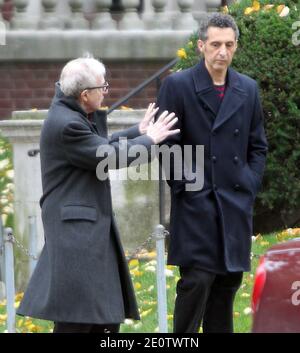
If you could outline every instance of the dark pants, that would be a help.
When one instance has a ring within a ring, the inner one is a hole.
[[[54,324],[54,328],[53,333],[117,333],[119,332],[120,324],[107,324],[103,325],[93,324],[69,323],[59,322],[55,322]]]
[[[195,267],[180,267],[180,279],[177,284],[177,295],[175,304],[174,319],[174,333],[198,333],[202,322],[203,328],[203,332],[208,333],[214,332],[223,333],[233,333],[233,304],[235,295],[241,284],[243,275],[243,272],[230,273],[223,275],[219,275],[205,271]]]

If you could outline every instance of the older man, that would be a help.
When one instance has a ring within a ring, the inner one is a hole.
[[[242,281],[243,271],[249,271],[252,228],[252,212],[255,198],[261,184],[265,162],[267,147],[263,124],[263,116],[256,81],[229,68],[236,50],[239,31],[234,21],[229,15],[213,14],[203,23],[199,32],[198,47],[204,58],[196,66],[168,76],[163,83],[158,99],[160,109],[174,111],[178,117],[179,134],[166,140],[167,145],[193,146],[192,169],[198,169],[195,153],[197,145],[204,146],[204,184],[201,190],[190,191],[189,181],[183,176],[182,180],[169,180],[171,191],[170,244],[168,258],[169,264],[179,265],[181,277],[177,284],[177,294],[174,317],[174,332],[198,332],[202,322],[204,332],[233,332],[233,303],[235,295]],[[172,170],[170,175],[174,175],[176,170]]]
[[[40,143],[40,149],[43,195],[40,201],[45,238],[45,245],[17,314],[55,321],[54,332],[118,332],[120,323],[126,318],[140,319],[130,276],[112,211],[110,183],[108,179],[100,181],[96,175],[97,164],[105,157],[99,158],[99,148],[109,146],[108,152],[118,160],[121,153],[133,146],[143,145],[149,150],[154,144],[179,131],[170,129],[176,122],[175,114],[162,113],[158,122],[152,123],[153,116],[157,111],[151,103],[141,124],[107,138],[106,120],[99,108],[108,90],[108,84],[105,80],[105,68],[102,63],[92,58],[80,58],[70,62],[63,68],[59,82],[56,86],[56,93],[43,126]],[[127,137],[127,144],[121,143],[118,137]],[[128,163],[132,162],[135,158],[129,158]]]

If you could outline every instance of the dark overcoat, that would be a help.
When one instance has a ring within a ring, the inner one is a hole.
[[[224,98],[218,112],[214,105],[216,92],[203,60],[193,67],[170,75],[163,82],[158,99],[159,112],[166,110],[175,112],[179,119],[178,126],[181,130],[180,134],[168,139],[165,143],[170,146],[177,144],[181,146],[192,145],[193,149],[192,165],[195,173],[196,159],[196,145],[204,146],[204,185],[200,191],[186,191],[187,177],[180,180],[174,180],[174,171],[171,170],[171,178],[168,182],[171,188],[170,240],[168,256],[169,264],[184,266],[195,265],[205,270],[220,273],[250,270],[250,256],[254,200],[261,185],[267,149],[267,144],[263,124],[263,116],[257,84],[254,80],[229,68],[226,81],[227,85]]]
[[[106,117],[100,111],[87,116],[74,98],[64,96],[57,83],[55,97],[49,110],[48,116],[43,125],[40,142],[40,149],[43,195],[40,202],[44,229],[45,243],[35,270],[18,311],[19,314],[53,321],[96,324],[119,323],[126,318],[140,319],[132,283],[112,210],[110,180],[99,180],[96,175],[96,168],[101,158],[95,156],[99,146],[110,146],[117,160],[121,151],[135,145],[145,145],[149,151],[153,142],[148,136],[139,134],[139,130],[136,126],[107,138]],[[127,145],[118,141],[120,136],[129,138]],[[128,163],[133,162],[129,158]]]

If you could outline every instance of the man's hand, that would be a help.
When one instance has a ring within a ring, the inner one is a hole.
[[[164,140],[169,136],[176,134],[180,132],[180,129],[170,130],[176,123],[178,119],[179,118],[175,117],[175,113],[169,113],[168,111],[164,111],[159,117],[157,121],[154,123],[150,121],[147,130],[146,134],[153,140],[155,144],[157,144]]]
[[[149,104],[148,108],[142,121],[140,122],[139,127],[140,134],[144,134],[146,133],[150,123],[151,123],[154,121],[154,117],[157,112],[159,108],[155,108],[155,103],[150,103],[152,104]]]

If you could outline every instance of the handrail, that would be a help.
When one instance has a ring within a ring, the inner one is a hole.
[[[179,58],[175,58],[170,62],[163,67],[154,74],[147,79],[123,97],[120,99],[115,103],[108,109],[107,114],[109,114],[129,100],[131,98],[141,91],[147,86],[155,80],[159,78],[162,74],[171,68],[178,62]]]

